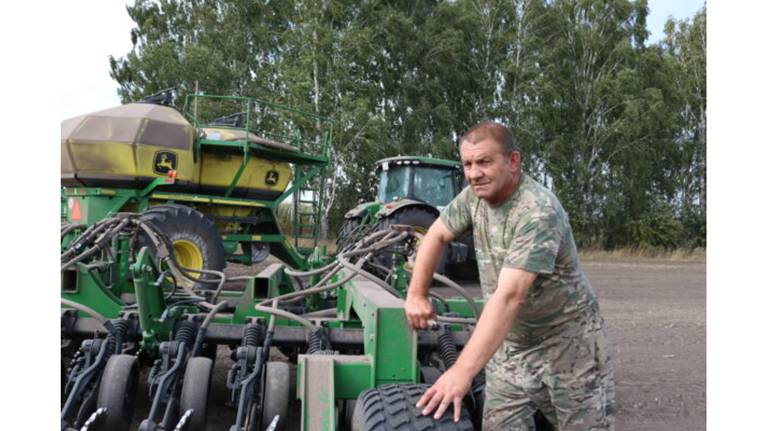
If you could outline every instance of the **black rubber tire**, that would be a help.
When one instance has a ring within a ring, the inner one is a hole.
[[[347,236],[359,226],[361,222],[361,217],[353,217],[351,218],[346,218],[343,222],[341,226],[337,237],[337,241]]]
[[[429,431],[433,430],[446,431],[469,431],[474,430],[470,415],[466,408],[462,407],[460,421],[457,423],[453,421],[453,409],[449,407],[439,421],[435,421],[433,416],[421,416],[421,410],[416,408],[415,404],[430,386],[423,384],[392,384],[378,387],[362,392],[357,399],[352,420],[352,431],[359,431]]]
[[[211,377],[213,369],[213,362],[210,358],[204,357],[192,357],[188,362],[185,370],[179,406],[179,418],[189,409],[195,409],[186,430],[190,431],[204,431],[206,428],[208,399]]]
[[[168,237],[171,242],[183,240],[193,243],[201,253],[203,262],[202,269],[222,271],[226,264],[225,253],[221,238],[213,222],[202,213],[190,207],[177,204],[166,204],[151,207],[142,213],[141,219],[151,223]],[[151,242],[145,235],[139,234],[139,246],[152,246]],[[213,289],[215,285],[207,283],[196,283],[194,287]],[[195,277],[200,277],[202,274],[190,273]],[[202,278],[211,279],[214,277],[206,275]]]
[[[434,213],[423,207],[417,206],[409,206],[398,210],[388,216],[381,219],[377,224],[376,230],[386,229],[391,225],[398,224],[414,226],[421,229],[422,233],[426,233],[429,228],[435,221],[438,217]],[[376,256],[375,262],[384,267],[391,268],[393,263],[391,253],[384,252]],[[444,273],[447,254],[447,249],[443,254],[436,269],[437,273]]]
[[[263,395],[263,408],[261,426],[262,430],[268,427],[275,415],[281,415],[276,430],[283,430],[286,422],[286,417],[290,400],[290,365],[285,362],[271,361],[266,364]]]
[[[350,236],[358,226],[360,226],[362,219],[359,217],[354,217],[350,218],[346,218],[343,222],[338,232],[336,240],[336,247],[337,253],[349,244]]]
[[[138,386],[139,368],[137,357],[130,355],[121,354],[111,356],[105,367],[98,390],[97,408],[106,407],[107,411],[103,429],[114,430],[127,430],[132,420],[135,408],[136,391]]]

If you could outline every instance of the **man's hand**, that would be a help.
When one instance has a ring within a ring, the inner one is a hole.
[[[405,303],[405,312],[409,325],[414,329],[426,329],[428,325],[427,320],[435,318],[435,312],[432,304],[427,297],[416,294],[408,294]]]
[[[447,229],[439,217],[431,226],[419,245],[415,264],[410,281],[405,306],[405,311],[408,322],[413,329],[425,329],[427,325],[427,320],[435,318],[434,308],[428,298],[428,293],[434,272],[444,249],[454,238],[452,233]]]
[[[422,415],[428,415],[437,408],[434,415],[434,419],[439,420],[451,404],[453,404],[455,422],[459,422],[461,414],[462,400],[464,396],[469,390],[471,386],[473,376],[468,372],[462,370],[455,366],[448,369],[425,393],[416,404],[417,408],[425,407],[422,411]]]

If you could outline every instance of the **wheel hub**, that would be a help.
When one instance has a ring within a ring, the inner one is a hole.
[[[198,270],[203,269],[204,260],[202,251],[200,249],[196,244],[188,240],[174,240],[173,245],[174,253],[178,264],[186,268],[194,269]]]

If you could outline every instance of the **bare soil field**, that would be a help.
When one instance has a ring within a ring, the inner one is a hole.
[[[598,296],[612,346],[618,408],[616,429],[633,431],[706,430],[706,265],[701,263],[645,262],[641,263],[601,262],[583,262],[584,268]]]
[[[640,262],[584,261],[583,266],[598,296],[612,346],[618,408],[616,426],[619,431],[677,431],[705,430],[706,423],[706,264],[700,263],[645,260]],[[225,387],[226,373],[231,364],[228,348],[220,346],[213,379],[208,430],[227,430],[234,421],[234,411],[223,405],[229,394]],[[293,402],[288,424],[288,430],[300,430],[300,413],[298,402]],[[148,411],[146,397],[140,397],[136,417],[145,417]],[[478,285],[464,284],[475,294],[479,294]],[[143,383],[138,390],[147,391]],[[142,376],[142,383],[146,378],[146,370]],[[237,273],[247,272],[237,269]]]

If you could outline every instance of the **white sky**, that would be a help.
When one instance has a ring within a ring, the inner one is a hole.
[[[59,110],[61,120],[121,104],[117,92],[118,85],[109,75],[109,55],[119,58],[131,51],[130,30],[135,26],[125,9],[126,3],[134,3],[123,0],[86,0],[84,1],[68,1],[64,19],[68,24],[61,35],[60,47],[72,47],[63,58],[66,63],[76,67],[63,67],[59,70],[61,86],[59,97]]]
[[[64,19],[68,23],[62,35],[61,46],[78,47],[78,49],[68,50],[66,56],[66,63],[77,66],[60,68],[62,86],[59,95],[59,112],[62,119],[115,106],[121,104],[117,95],[117,83],[110,78],[108,58],[110,54],[119,59],[131,50],[130,31],[134,24],[125,10],[125,4],[134,2],[123,0],[87,0],[67,2]],[[647,22],[650,32],[650,42],[655,42],[663,36],[663,25],[670,15],[677,19],[690,17],[704,5],[704,0],[677,0],[673,1],[649,0],[650,13]]]
[[[647,26],[650,31],[649,42],[654,43],[662,38],[664,35],[663,31],[665,22],[671,16],[677,20],[691,17],[704,6],[705,0],[649,0],[649,14],[647,18]]]

